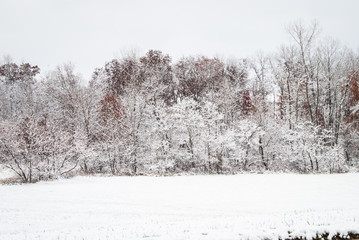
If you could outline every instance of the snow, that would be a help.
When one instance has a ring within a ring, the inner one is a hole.
[[[14,178],[16,177],[14,171],[10,170],[12,169],[7,168],[1,164],[0,165],[0,181],[3,180],[9,179],[10,178]]]
[[[23,185],[0,185],[0,239],[47,239],[164,239],[257,239],[285,237],[297,235],[311,237],[318,232],[343,233],[359,230],[359,174],[324,175],[262,174],[242,174],[244,175],[222,176],[130,177],[85,177]]]

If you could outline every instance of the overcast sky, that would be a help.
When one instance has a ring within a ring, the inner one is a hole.
[[[175,60],[183,56],[201,54],[211,57],[219,55],[225,57],[248,57],[259,51],[270,52],[276,51],[281,44],[290,42],[284,28],[292,21],[300,19],[308,23],[314,19],[318,20],[322,29],[322,36],[330,36],[355,50],[359,48],[359,0],[220,0],[216,1],[204,0],[117,0],[0,0],[0,57],[9,55],[17,62],[25,61],[40,67],[43,73],[52,69],[57,65],[70,61],[74,63],[77,71],[81,73],[85,79],[89,79],[95,67],[102,67],[104,63],[116,57],[120,57],[123,52],[129,49],[137,49],[141,54],[150,49],[157,49],[167,53]]]

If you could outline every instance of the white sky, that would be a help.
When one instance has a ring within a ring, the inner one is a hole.
[[[95,67],[102,67],[104,63],[116,57],[120,57],[122,52],[127,49],[137,49],[143,54],[150,49],[157,49],[167,53],[175,60],[188,55],[203,54],[210,57],[219,55],[225,57],[248,57],[259,51],[269,52],[276,51],[281,44],[289,42],[289,38],[285,32],[285,26],[292,21],[300,19],[308,23],[314,19],[318,20],[322,29],[322,36],[330,36],[355,50],[359,48],[359,0],[353,0],[212,0],[83,0],[0,0],[0,57],[9,55],[17,62],[25,61],[40,67],[43,73],[52,69],[57,65],[70,61],[74,63],[77,71],[82,73],[84,78],[89,79]]]

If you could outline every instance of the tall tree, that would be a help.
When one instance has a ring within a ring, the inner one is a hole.
[[[28,63],[23,63],[19,65],[12,62],[8,62],[0,66],[0,86],[1,98],[0,118],[11,118],[18,114],[32,110],[32,100],[33,89],[35,81],[35,77],[40,71],[39,66],[33,66]]]

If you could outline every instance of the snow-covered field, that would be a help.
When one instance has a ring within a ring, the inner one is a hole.
[[[77,177],[72,179],[24,185],[0,185],[0,239],[41,239],[45,240],[56,239],[166,239],[255,239],[288,237],[288,230],[294,235],[312,237],[317,232],[343,233],[359,230],[359,174],[327,175],[294,175],[290,174],[253,175],[246,174],[231,176],[189,176],[167,177]]]

